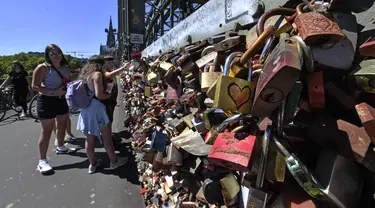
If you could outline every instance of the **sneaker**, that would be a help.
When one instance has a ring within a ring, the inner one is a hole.
[[[95,173],[97,169],[101,164],[101,160],[97,160],[95,165],[90,164],[88,169],[88,173],[91,174]]]
[[[75,151],[77,149],[72,148],[68,148],[64,146],[61,148],[57,147],[56,149],[56,153],[59,154],[69,154]]]
[[[76,141],[76,137],[75,139],[74,135],[66,135],[64,139],[65,142],[72,142]]]
[[[116,169],[124,165],[128,162],[128,158],[126,157],[119,157],[118,155],[117,160],[117,161],[113,163],[111,161],[110,166],[110,168],[108,169],[112,170]]]
[[[66,135],[64,139],[64,140],[66,143],[64,144],[76,141],[76,138],[72,135]],[[55,144],[54,142],[55,146],[58,146],[58,141],[56,137],[55,139]]]
[[[20,115],[20,117],[21,119],[26,118],[26,115],[23,111]]]
[[[41,174],[45,174],[53,170],[51,166],[49,165],[48,161],[40,161],[38,165],[37,166],[37,172],[38,170]]]

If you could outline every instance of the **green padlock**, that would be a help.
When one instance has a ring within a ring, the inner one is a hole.
[[[228,56],[225,63],[223,76],[220,76],[217,81],[217,83],[214,101],[214,107],[219,108],[226,110],[234,111],[244,113],[248,113],[251,111],[255,89],[255,85],[251,82],[252,72],[251,63],[248,74],[248,79],[246,80],[229,76],[230,66],[234,58],[242,56],[243,52],[234,52]]]
[[[366,60],[361,62],[360,65],[360,70],[354,73],[354,79],[356,86],[357,90],[364,91],[370,93],[375,94],[375,60],[371,59],[370,60]]]

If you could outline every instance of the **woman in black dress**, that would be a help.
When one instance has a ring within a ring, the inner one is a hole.
[[[5,87],[6,86],[10,83],[14,86],[14,100],[16,104],[22,107],[23,111],[21,115],[19,116],[22,118],[26,117],[27,113],[27,96],[29,92],[29,85],[27,79],[28,74],[25,70],[23,65],[18,61],[14,61],[11,66],[12,66],[12,70],[13,71],[9,72],[8,77],[0,87],[1,88]]]

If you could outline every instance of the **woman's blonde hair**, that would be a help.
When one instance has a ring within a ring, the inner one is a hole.
[[[78,79],[86,81],[88,81],[88,78],[95,72],[99,72],[103,73],[103,66],[105,62],[105,60],[100,56],[95,55],[91,57],[90,57],[88,62],[83,68],[81,71],[79,76]]]

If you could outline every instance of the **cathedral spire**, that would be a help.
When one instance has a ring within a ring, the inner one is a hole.
[[[114,48],[116,44],[115,43],[115,37],[116,29],[114,29],[112,23],[112,19],[110,15],[110,18],[109,29],[106,29],[105,31],[107,34],[107,41],[106,46],[110,48]]]

